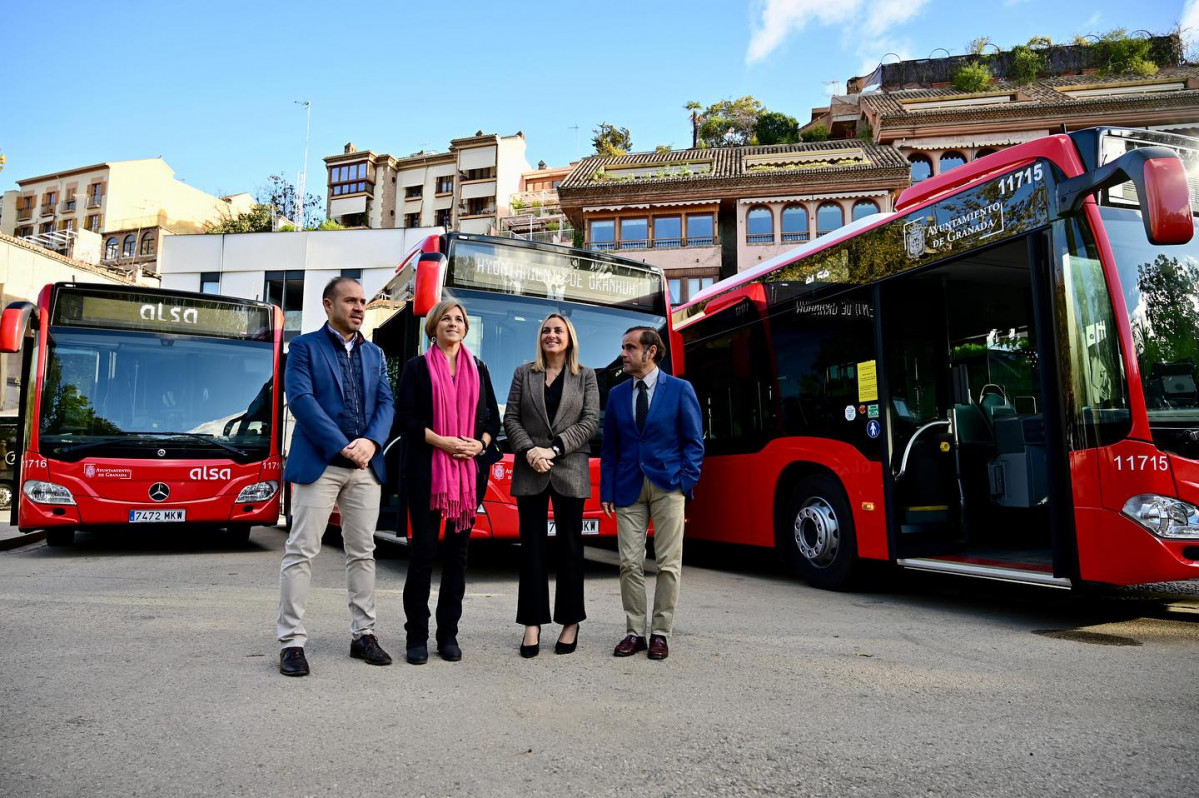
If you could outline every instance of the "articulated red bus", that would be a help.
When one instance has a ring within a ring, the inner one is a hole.
[[[665,331],[669,312],[665,279],[659,268],[605,254],[514,239],[452,233],[428,237],[399,264],[396,276],[369,303],[363,332],[384,350],[393,386],[406,360],[425,351],[429,343],[423,333],[424,316],[442,299],[452,297],[461,300],[469,315],[470,327],[465,345],[489,366],[501,414],[515,367],[532,359],[538,342],[539,323],[552,311],[570,318],[579,336],[581,363],[596,370],[603,410],[611,387],[626,378],[620,366],[620,342],[626,328],[643,324]],[[479,538],[518,539],[517,506],[509,491],[514,459],[500,438],[505,457],[491,467],[489,482],[473,534]],[[598,502],[600,433],[592,441],[593,496],[585,503],[583,535],[615,536],[615,521],[604,518]],[[407,515],[403,495],[385,495],[378,525],[382,539],[401,539],[407,536]],[[388,450],[388,473],[398,474],[400,445],[394,440]]]
[[[283,322],[281,310],[265,303],[194,293],[108,285],[59,283],[44,287],[37,303],[17,302],[5,309],[0,324],[0,351],[23,353],[20,411],[20,451],[12,522],[24,531],[45,528],[49,545],[68,545],[80,528],[155,525],[175,533],[201,526],[222,527],[234,538],[244,540],[252,525],[277,523],[281,469],[279,369]]]
[[[684,347],[682,374],[693,383],[703,408],[707,456],[687,525],[689,537],[776,547],[815,586],[834,588],[847,584],[862,560],[886,561],[917,569],[1061,587],[1090,583],[1127,584],[1199,578],[1199,249],[1193,241],[1192,187],[1199,178],[1199,140],[1143,130],[1095,129],[1043,138],[991,155],[913,186],[901,194],[895,213],[869,217],[708,289],[673,314],[673,331]]]

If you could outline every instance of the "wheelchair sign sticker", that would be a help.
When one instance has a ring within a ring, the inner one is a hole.
[[[881,426],[878,420],[870,420],[867,425],[866,430],[869,437],[873,439],[879,437],[881,430]]]

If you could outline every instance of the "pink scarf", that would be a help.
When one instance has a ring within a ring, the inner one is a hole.
[[[436,344],[431,344],[425,355],[432,386],[433,431],[440,436],[474,438],[477,406],[480,392],[480,379],[473,356],[464,345],[459,348],[456,377],[451,377],[447,358]],[[438,511],[460,531],[469,531],[473,526],[476,515],[478,497],[476,491],[477,463],[473,460],[456,459],[441,449],[433,447],[430,510]]]

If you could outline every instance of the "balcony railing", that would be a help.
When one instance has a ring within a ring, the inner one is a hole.
[[[41,207],[41,216],[53,215],[55,212],[55,203],[50,203],[48,204],[43,204]]]
[[[691,236],[682,238],[677,237],[646,240],[602,241],[588,241],[583,245],[587,249],[593,251],[636,250],[659,249],[658,250],[708,247],[719,246],[719,239],[714,236]]]
[[[784,232],[781,234],[782,242],[786,243],[803,242],[810,240],[810,236],[808,232]]]
[[[100,207],[103,199],[103,195],[89,195],[87,198],[87,202],[86,207],[90,209]]]
[[[21,221],[26,221],[32,219],[33,211],[32,207],[23,207],[17,209],[17,218]]]
[[[72,199],[62,200],[60,208],[63,212],[72,212],[76,210],[76,201],[73,197]]]
[[[772,233],[751,233],[747,234],[746,239],[747,244],[754,245],[759,245],[774,244],[774,234]]]

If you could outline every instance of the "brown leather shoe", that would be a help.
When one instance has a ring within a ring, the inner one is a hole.
[[[661,635],[651,635],[649,645],[648,658],[654,660],[662,660],[668,657],[669,651],[666,638]]]
[[[615,647],[613,655],[617,657],[625,657],[630,656],[638,652],[646,650],[647,646],[645,637],[629,634]]]

